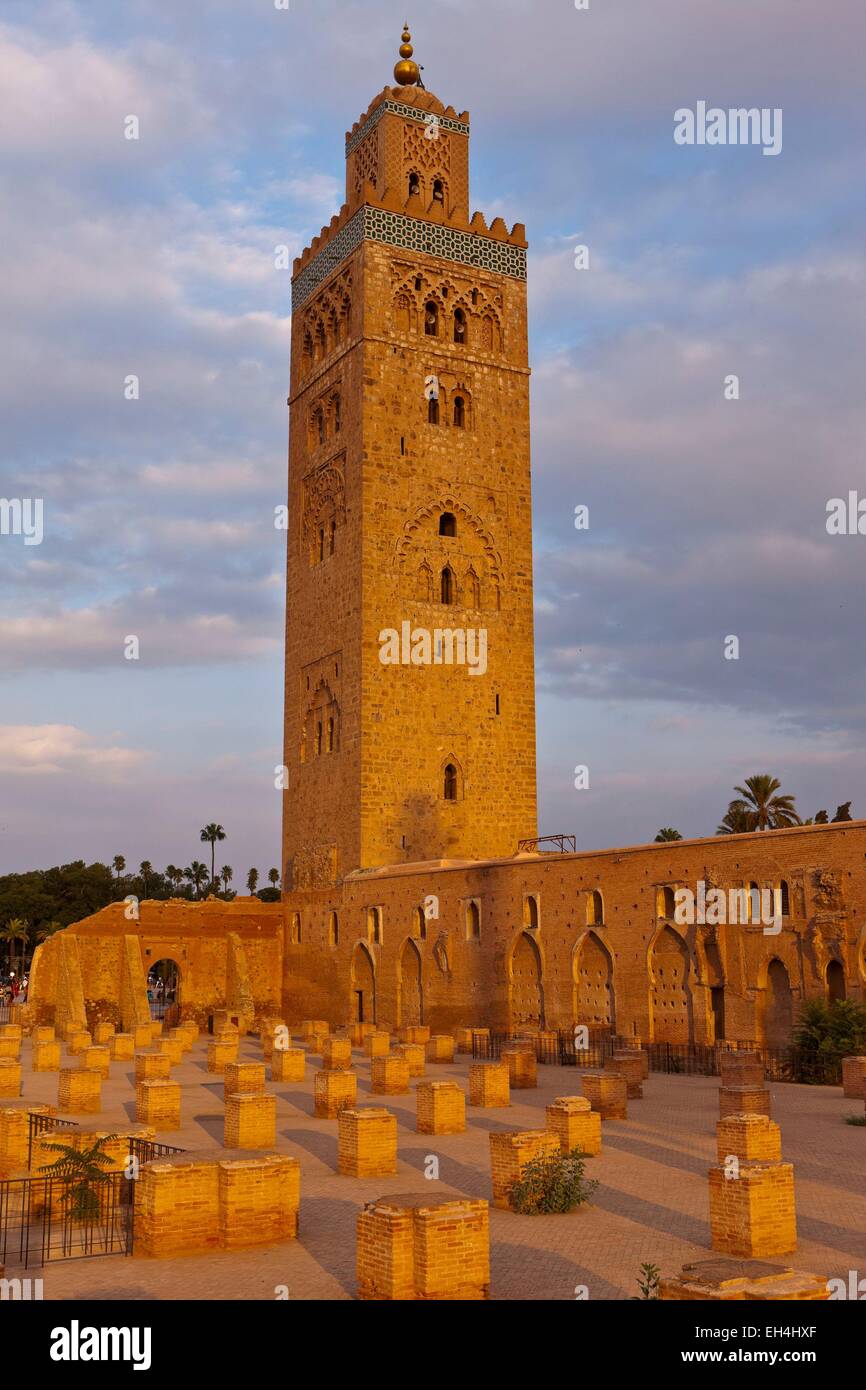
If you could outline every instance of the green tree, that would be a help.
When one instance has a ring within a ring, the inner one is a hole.
[[[683,838],[679,831],[671,827],[663,827],[657,834],[655,838],[655,842],[681,841]]]
[[[804,1052],[819,1057],[827,1056],[862,1055],[866,1050],[866,1004],[847,999],[830,1002],[823,999],[808,1000],[802,1007],[794,1031],[794,1044]]]
[[[126,866],[126,862],[124,856],[118,855],[113,858],[112,865],[118,879],[124,873]]]
[[[761,831],[802,824],[794,806],[795,798],[791,795],[776,795],[781,785],[779,780],[768,774],[759,774],[746,779],[745,786],[736,786],[735,790],[745,802],[754,819],[754,829]]]
[[[833,818],[833,823],[852,821],[851,810],[851,806],[852,802],[850,800],[837,807],[837,811]]]
[[[228,892],[229,886],[233,877],[233,870],[231,866],[225,864],[220,871],[220,876],[224,885],[225,892]]]
[[[62,925],[58,921],[43,922],[36,931],[36,940],[40,943],[46,941],[58,931],[62,929]]]
[[[216,823],[210,823],[203,828],[200,833],[200,840],[210,844],[211,848],[212,861],[211,868],[211,879],[215,878],[215,847],[216,843],[225,840],[226,835],[223,827]]]
[[[750,832],[755,828],[754,815],[749,809],[745,801],[737,799],[730,802],[726,814],[717,829],[716,834],[738,834]]]
[[[142,897],[148,898],[148,887],[150,879],[153,874],[153,864],[149,861],[145,860],[140,863],[139,870],[143,885],[143,892]]]
[[[279,882],[280,875],[278,869],[273,868],[267,873],[268,880],[273,888],[276,888]]]
[[[246,882],[248,891],[250,895],[255,895],[259,877],[258,869],[251,868],[248,873]]]
[[[100,1196],[100,1186],[106,1179],[105,1169],[111,1166],[111,1157],[104,1152],[105,1146],[115,1139],[115,1135],[104,1136],[96,1139],[92,1145],[80,1150],[70,1144],[58,1143],[44,1143],[43,1147],[49,1151],[57,1152],[60,1156],[51,1163],[42,1165],[40,1170],[50,1176],[58,1176],[66,1181],[64,1200],[68,1206],[72,1217],[77,1220],[92,1220],[98,1218],[101,1209]]]
[[[196,897],[200,897],[204,885],[207,881],[207,870],[206,865],[194,860],[188,868],[184,870],[184,876],[190,883],[194,891]]]
[[[0,931],[0,938],[7,943],[9,967],[17,973],[22,973],[24,955],[29,941],[30,926],[24,919],[12,917]],[[16,952],[14,948],[17,942],[22,949]]]

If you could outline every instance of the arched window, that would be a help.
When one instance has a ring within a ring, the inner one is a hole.
[[[428,400],[428,423],[438,425],[440,421],[440,416],[439,401],[437,397],[431,396]]]
[[[367,912],[367,929],[368,939],[372,944],[382,945],[382,919],[381,908],[377,907],[370,907]]]
[[[317,407],[314,412],[313,419],[313,425],[315,442],[320,445],[325,442],[325,424],[324,413],[321,407]]]
[[[335,726],[333,717],[329,717],[327,723],[327,750],[329,753],[334,751],[334,738]]]
[[[329,918],[329,943],[332,948],[337,947],[339,938],[339,931],[338,916],[336,911],[331,910]]]
[[[588,894],[586,908],[586,921],[588,925],[602,925],[604,921],[604,913],[602,896],[599,890],[593,890]]]
[[[479,940],[481,932],[481,923],[480,910],[477,903],[473,900],[466,903],[465,910],[465,932],[467,940]]]
[[[420,179],[417,172],[412,172],[409,174],[408,185],[409,197],[420,193]]]
[[[444,189],[443,180],[436,178],[433,183],[433,201],[442,203],[444,200]]]
[[[301,944],[302,934],[301,915],[297,912],[292,914],[291,925],[291,940],[293,944]]]
[[[456,801],[458,780],[456,766],[452,763],[448,763],[444,770],[444,784],[443,791],[444,799],[451,801]]]
[[[422,904],[415,909],[415,935],[422,940],[426,940],[427,934],[427,920],[424,908]]]
[[[332,399],[333,421],[334,433],[337,434],[341,432],[341,397],[337,393]]]
[[[469,571],[466,580],[466,606],[476,610],[481,608],[481,600],[480,583],[474,571]]]
[[[439,524],[439,535],[446,537],[456,537],[456,518],[454,514],[450,512],[445,512],[440,515]]]
[[[779,895],[779,908],[780,912],[783,917],[790,915],[790,897],[789,886],[787,882],[783,880],[780,884]]]
[[[453,573],[447,565],[441,572],[440,598],[442,605],[452,605],[456,602],[455,595],[455,586]]]
[[[320,562],[324,560],[325,531],[324,527],[320,527],[318,533],[318,561]]]
[[[523,926],[527,929],[537,929],[539,924],[539,918],[538,901],[536,895],[528,895],[524,898],[523,909]]]
[[[669,886],[665,886],[657,890],[657,917],[661,919],[673,920],[675,913],[675,896],[673,888]]]
[[[759,922],[761,919],[761,894],[759,886],[756,882],[750,881],[748,888],[748,920],[751,922]]]
[[[460,344],[465,344],[466,340],[466,317],[463,309],[457,308],[454,315],[454,342]]]
[[[429,336],[438,337],[439,333],[439,313],[438,306],[435,301],[429,301],[425,306],[424,329],[425,335]]]
[[[453,423],[456,428],[465,428],[465,399],[461,396],[455,396],[453,404]]]
[[[317,721],[316,730],[316,737],[315,750],[318,757],[322,752],[323,730],[323,726],[321,721]]]
[[[331,555],[335,554],[336,519],[332,518],[330,523],[329,554]]]

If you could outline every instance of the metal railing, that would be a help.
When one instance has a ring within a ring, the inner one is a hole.
[[[17,1266],[26,1268],[59,1260],[132,1253],[134,1198],[134,1185],[120,1171],[95,1178],[84,1184],[80,1179],[67,1176],[49,1175],[0,1181],[0,1264],[7,1268]]]
[[[41,1134],[61,1129],[67,1130],[80,1128],[77,1122],[62,1119],[56,1116],[30,1113],[28,1119],[28,1149],[27,1166],[29,1170],[32,1165],[32,1155],[34,1139]]]

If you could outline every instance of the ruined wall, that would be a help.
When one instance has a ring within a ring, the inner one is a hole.
[[[712,1042],[715,1038],[783,1042],[802,1000],[834,992],[842,978],[848,998],[866,998],[866,893],[863,881],[866,823],[857,822],[560,856],[528,856],[482,863],[413,865],[352,876],[337,890],[287,894],[283,1009],[290,1020],[319,1016],[340,1024],[357,1017],[358,990],[364,995],[365,1017],[389,1027],[416,1020],[417,1010],[435,1030],[462,1024],[570,1028],[581,1021],[647,1040]],[[759,922],[678,925],[664,889],[696,888],[700,879],[709,887],[785,889],[785,911],[778,934]],[[433,897],[438,916],[424,916],[423,903]]]

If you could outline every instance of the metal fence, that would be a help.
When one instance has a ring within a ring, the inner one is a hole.
[[[134,1185],[120,1171],[82,1182],[80,1178],[65,1176],[40,1176],[0,1181],[0,1264],[7,1268],[20,1267],[27,1268],[60,1260],[118,1254],[132,1254],[133,1237]]]
[[[474,1060],[499,1060],[503,1046],[519,1039],[533,1043],[538,1063],[594,1069],[603,1067],[616,1050],[629,1047],[631,1041],[608,1033],[591,1033],[587,1047],[577,1049],[573,1032],[545,1032],[526,1037],[518,1033],[491,1032],[487,1035],[476,1033],[473,1037],[472,1055]],[[793,1047],[776,1049],[749,1044],[738,1047],[736,1051],[746,1050],[761,1058],[769,1081],[809,1084],[840,1085],[842,1053],[817,1054]],[[720,1074],[720,1057],[732,1050],[723,1043],[710,1044],[656,1042],[644,1044],[642,1050],[647,1054],[650,1073],[716,1076]]]
[[[79,1129],[77,1122],[62,1119],[56,1116],[30,1113],[28,1119],[28,1153],[27,1164],[28,1170],[32,1165],[32,1155],[34,1139],[41,1134],[59,1129]]]

